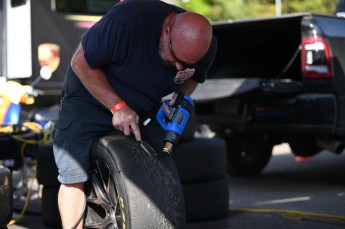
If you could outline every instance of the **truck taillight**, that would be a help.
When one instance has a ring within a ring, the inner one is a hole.
[[[329,46],[327,42],[322,38],[306,37],[302,37],[302,68],[303,74],[305,78],[331,78],[332,74],[331,61],[331,55]]]

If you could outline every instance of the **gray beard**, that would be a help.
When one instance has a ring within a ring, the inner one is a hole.
[[[159,47],[158,53],[164,65],[168,67],[172,68],[175,66],[165,58],[163,54],[164,47],[160,42]]]

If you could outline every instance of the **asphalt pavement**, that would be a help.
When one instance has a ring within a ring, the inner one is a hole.
[[[273,156],[269,164],[259,176],[251,177],[230,177],[229,186],[230,207],[228,216],[221,219],[199,222],[189,222],[186,229],[250,229],[254,228],[269,229],[300,229],[336,229],[345,228],[345,153],[340,155],[335,155],[326,151],[305,160],[298,162],[286,144],[275,147]],[[18,223],[7,228],[11,229],[45,229],[40,216],[40,205],[37,190],[33,190],[27,211]],[[20,210],[24,204],[23,198],[15,197],[14,205],[16,209],[14,217],[18,216]]]

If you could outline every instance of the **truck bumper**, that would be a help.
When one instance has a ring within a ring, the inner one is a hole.
[[[338,99],[334,94],[325,92],[321,93],[304,93],[305,90],[302,83],[298,81],[277,79],[278,80],[266,80],[258,78],[248,79],[238,78],[240,79],[215,79],[207,80],[204,84],[199,86],[193,96],[196,102],[195,104],[196,116],[199,123],[205,123],[217,129],[228,129],[246,133],[251,131],[264,132],[274,132],[313,133],[317,134],[324,133],[330,134],[335,133],[338,111],[337,107]]]
[[[316,133],[334,133],[336,124],[337,104],[337,98],[332,94],[321,94],[311,93],[309,94],[301,94],[291,98],[277,99],[272,102],[272,100],[263,100],[258,103],[253,103],[253,111],[249,114],[251,118],[247,118],[248,122],[245,123],[246,128],[261,131],[307,132]]]

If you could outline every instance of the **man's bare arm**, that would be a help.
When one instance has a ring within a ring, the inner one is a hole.
[[[105,75],[101,69],[97,68],[92,68],[87,62],[84,56],[83,46],[80,44],[72,58],[71,62],[71,66],[74,71],[82,83],[91,94],[106,107],[110,110],[117,104],[123,100],[114,90],[109,83]],[[138,125],[139,118],[135,111],[133,111],[130,107],[126,106],[120,109],[113,114],[112,122],[115,128],[123,132],[126,135],[130,135],[133,131],[137,140],[141,140],[141,136]]]
[[[103,72],[98,68],[92,68],[86,61],[84,56],[84,52],[81,44],[80,44],[72,58],[71,65],[72,68],[83,84],[92,95],[97,99],[106,107],[110,110],[114,105],[118,103],[122,100],[111,87]]]

